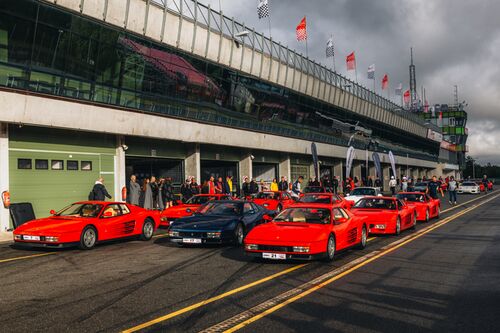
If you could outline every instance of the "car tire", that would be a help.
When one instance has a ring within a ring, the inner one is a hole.
[[[428,209],[427,208],[425,217],[425,221],[427,224],[430,220],[430,210]]]
[[[325,261],[327,261],[329,262],[334,260],[334,258],[336,250],[336,246],[335,237],[331,234],[327,240],[325,256]]]
[[[367,244],[368,234],[367,230],[366,225],[363,225],[362,227],[361,234],[361,238],[360,242],[357,247],[357,248],[361,250],[365,248]]]
[[[154,232],[154,222],[150,219],[152,218],[146,218],[143,224],[142,231],[140,238],[143,241],[148,241],[152,239]]]
[[[89,250],[95,247],[98,238],[97,237],[97,231],[94,227],[89,225],[84,228],[81,234],[79,245],[79,248],[83,250]]]
[[[416,213],[414,213],[412,217],[413,219],[413,223],[411,227],[412,230],[415,230],[416,229],[417,221]]]
[[[235,245],[240,246],[242,246],[245,235],[245,233],[243,225],[240,223],[239,222],[235,229],[235,240],[234,238]]]
[[[396,224],[396,228],[395,235],[399,235],[401,232],[401,220],[399,216],[397,218]]]

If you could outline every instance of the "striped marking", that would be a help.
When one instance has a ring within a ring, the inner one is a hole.
[[[17,257],[6,259],[4,259],[0,260],[0,263],[3,263],[15,261],[29,259],[55,254],[55,252],[47,252],[49,253],[44,253],[31,255],[25,256]]]
[[[417,239],[438,228],[499,197],[500,195],[496,195],[486,200],[466,209],[436,223],[398,240],[376,251],[374,251],[343,266],[333,270],[296,288],[290,290],[237,315],[229,319],[202,331],[207,333],[220,332],[231,333],[239,330],[264,317],[298,300],[303,298],[345,276],[374,261]]]

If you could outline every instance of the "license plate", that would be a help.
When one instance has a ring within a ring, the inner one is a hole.
[[[202,240],[198,238],[183,238],[182,242],[184,243],[195,244],[201,244],[202,242]]]
[[[285,260],[286,258],[286,254],[272,253],[262,253],[262,257],[265,259]]]
[[[36,236],[24,235],[23,238],[23,240],[38,241],[40,240],[40,236]]]

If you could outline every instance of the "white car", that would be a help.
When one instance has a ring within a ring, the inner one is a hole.
[[[457,189],[457,193],[461,193],[478,194],[480,193],[480,187],[477,183],[473,182],[465,182],[461,184],[460,184]]]
[[[356,203],[363,198],[369,196],[383,196],[380,190],[380,188],[376,187],[359,187],[357,188],[356,188],[348,194],[347,195],[345,199],[353,202]]]

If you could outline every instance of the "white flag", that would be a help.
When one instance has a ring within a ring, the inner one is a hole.
[[[375,79],[375,64],[373,64],[368,67],[368,79]]]

